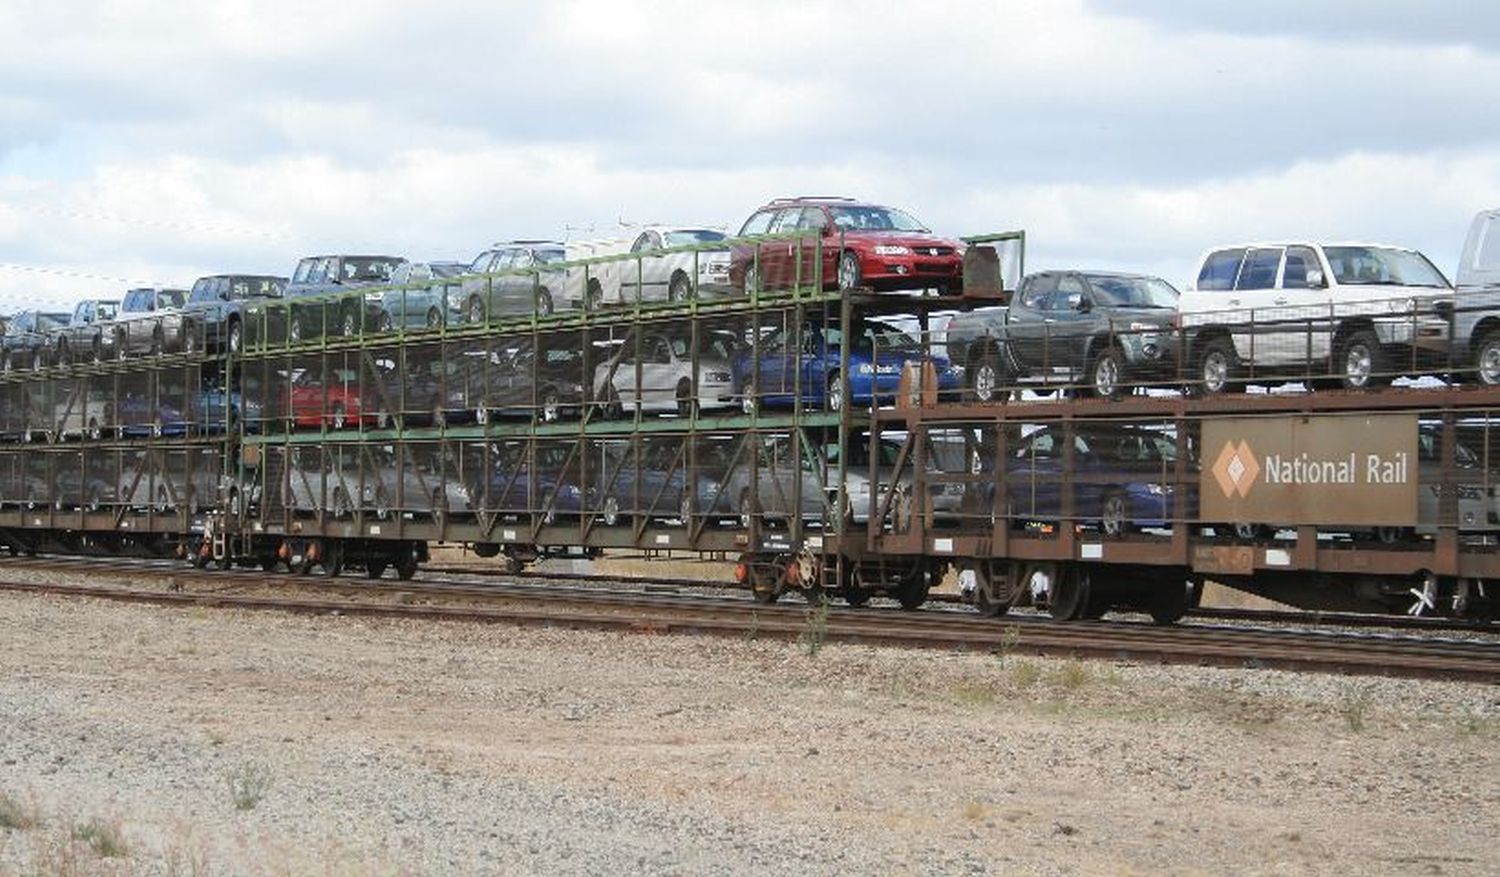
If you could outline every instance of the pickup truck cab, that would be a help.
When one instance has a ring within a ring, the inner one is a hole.
[[[1101,397],[1116,398],[1131,384],[1151,378],[1168,380],[1175,375],[1180,343],[1176,323],[1179,292],[1163,279],[1142,275],[1105,272],[1049,271],[1026,276],[1007,307],[983,308],[955,315],[946,326],[947,352],[953,362],[963,365],[969,392],[978,402],[993,401],[1000,388],[1019,376],[1081,387]]]
[[[244,311],[250,302],[282,298],[288,278],[262,275],[222,274],[198,278],[193,285],[183,310],[189,325],[185,342],[193,346],[202,332],[205,348],[211,352],[239,353],[242,345]]]
[[[144,287],[129,290],[122,300],[112,330],[115,357],[122,360],[137,352],[153,355],[182,350],[183,330],[183,315],[181,310],[187,298],[187,290]]]
[[[1465,375],[1471,372],[1479,383],[1486,385],[1500,385],[1500,209],[1480,211],[1471,224],[1455,278],[1457,290],[1454,314],[1453,345],[1454,365]]]
[[[56,361],[60,364],[76,360],[98,362],[106,356],[106,344],[114,339],[112,333],[107,334],[106,325],[116,319],[120,303],[116,300],[87,299],[77,303],[66,325],[57,330],[55,343]]]
[[[0,349],[3,353],[0,366],[5,371],[17,370],[27,367],[40,369],[47,364],[50,335],[65,325],[70,316],[65,313],[28,310],[17,313],[6,322],[4,334],[0,336]]]
[[[284,293],[290,304],[288,339],[294,343],[323,335],[353,337],[366,330],[374,330],[379,324],[384,289],[363,294],[335,295],[342,291],[362,291],[368,287],[389,287],[396,268],[406,260],[401,256],[378,255],[326,255],[306,257],[300,260]]]
[[[1321,243],[1297,241],[1216,247],[1203,255],[1195,284],[1182,294],[1179,307],[1182,329],[1189,342],[1189,387],[1208,394],[1241,390],[1248,384],[1299,381],[1357,389],[1376,387],[1399,375],[1423,374],[1427,368],[1446,369],[1453,290],[1444,276],[1422,253],[1408,248],[1366,243]]]

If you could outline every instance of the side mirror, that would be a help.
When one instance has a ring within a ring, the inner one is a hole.
[[[1308,288],[1325,288],[1327,285],[1325,276],[1321,270],[1315,268],[1307,271],[1306,276],[1306,280]]]
[[[1092,309],[1092,301],[1086,296],[1081,296],[1075,301],[1071,303],[1074,310],[1080,313],[1089,313]]]

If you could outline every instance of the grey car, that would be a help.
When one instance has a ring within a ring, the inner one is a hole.
[[[146,287],[129,290],[122,300],[112,328],[114,355],[122,360],[136,353],[159,354],[183,349],[183,318],[182,309],[187,297],[187,290]]]
[[[400,328],[437,328],[460,319],[462,315],[462,284],[460,279],[469,268],[464,263],[448,261],[404,262],[396,267],[390,279],[390,287],[366,294],[367,302],[378,306],[377,329],[388,333]]]
[[[465,322],[478,323],[504,316],[551,315],[563,295],[564,272],[549,267],[566,261],[566,247],[562,243],[550,241],[513,241],[497,244],[479,254],[468,267],[469,275],[463,279],[460,291]]]

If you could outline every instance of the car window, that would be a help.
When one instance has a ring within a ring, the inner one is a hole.
[[[1321,270],[1315,253],[1310,247],[1294,246],[1287,248],[1282,283],[1282,288],[1291,289],[1305,289],[1309,287],[1307,275],[1310,270]]]
[[[1023,285],[1022,296],[1022,304],[1029,309],[1042,310],[1047,308],[1056,285],[1056,277],[1052,275],[1037,275],[1027,279]]]
[[[1486,220],[1482,228],[1480,240],[1474,255],[1473,262],[1469,267],[1481,271],[1493,271],[1500,270],[1500,216],[1490,215]]]
[[[299,261],[293,276],[293,282],[300,283],[309,282],[312,272],[317,260],[309,258]]]
[[[645,251],[651,247],[651,238],[647,233],[641,233],[631,247],[631,252],[638,253]]]
[[[698,230],[682,230],[669,232],[664,236],[663,245],[667,247],[680,247],[725,240],[726,236],[723,232],[705,229]]]
[[[1196,286],[1199,290],[1212,291],[1232,290],[1245,252],[1244,248],[1236,248],[1213,253],[1206,259],[1198,277]]]
[[[1363,246],[1330,246],[1323,249],[1337,282],[1341,284],[1390,285],[1448,288],[1447,279],[1419,252],[1387,247]]]
[[[469,270],[473,273],[484,273],[490,270],[490,267],[495,255],[494,251],[485,251],[478,255],[469,266]]]
[[[117,315],[118,305],[113,302],[101,302],[97,304],[96,315],[96,319],[101,320],[113,320]]]
[[[1178,291],[1167,282],[1157,278],[1105,275],[1085,275],[1092,290],[1095,302],[1102,305],[1131,307],[1172,309],[1177,307]]]
[[[927,228],[911,216],[895,209],[870,205],[834,206],[829,209],[835,228],[843,230],[925,232]]]
[[[778,212],[770,228],[771,233],[788,233],[796,230],[801,217],[803,208],[799,207],[787,207]]]
[[[530,250],[521,249],[512,252],[508,265],[511,270],[526,270],[531,268],[535,261]]]
[[[672,348],[666,338],[656,337],[651,340],[648,350],[647,359],[655,364],[669,364],[672,360]]]
[[[752,235],[767,234],[772,220],[775,215],[775,210],[762,210],[752,215],[746,222],[740,231],[740,235]]]
[[[1049,309],[1053,311],[1063,311],[1076,310],[1084,299],[1086,295],[1086,289],[1081,279],[1073,275],[1064,275],[1058,279],[1056,294],[1052,296]]]
[[[1260,290],[1274,288],[1283,250],[1279,248],[1258,248],[1248,250],[1235,285],[1236,290]]]
[[[189,300],[192,302],[197,302],[210,299],[214,297],[214,285],[211,278],[204,278],[196,281],[192,287]]]
[[[158,297],[158,305],[163,308],[180,308],[184,304],[185,298],[185,292],[181,290],[173,289],[169,290],[160,290]]]
[[[828,220],[822,208],[816,207],[805,207],[798,220],[797,229],[802,230],[820,231],[828,224]]]
[[[1055,456],[1057,450],[1055,436],[1050,432],[1039,432],[1017,450],[1016,456],[1020,458],[1034,457],[1047,458]]]

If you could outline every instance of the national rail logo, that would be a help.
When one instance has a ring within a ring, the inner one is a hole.
[[[1226,499],[1232,499],[1236,496],[1245,498],[1255,483],[1261,471],[1261,467],[1248,441],[1238,441],[1226,441],[1223,448],[1211,470],[1212,474]]]

